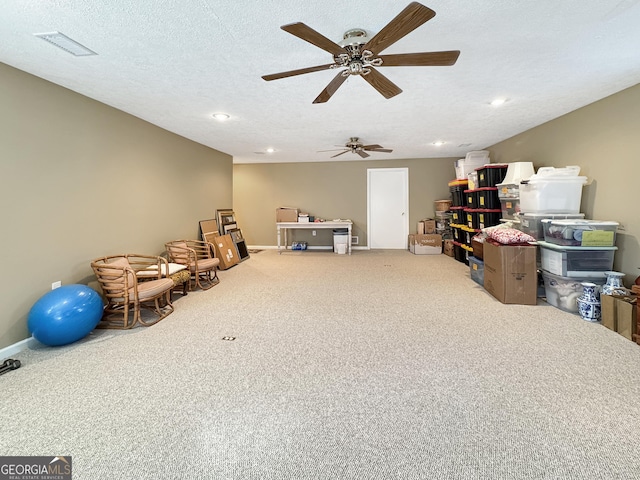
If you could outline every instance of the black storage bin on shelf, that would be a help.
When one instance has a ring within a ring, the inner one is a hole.
[[[477,195],[478,199],[476,208],[493,209],[501,209],[501,204],[500,199],[498,193],[498,187],[483,187],[477,190]]]
[[[452,206],[457,207],[462,207],[466,206],[466,200],[464,196],[464,190],[468,189],[468,180],[455,180],[448,183],[450,191],[452,200]]]
[[[479,187],[494,187],[503,181],[507,171],[509,165],[503,164],[488,164],[475,170],[478,172],[478,181]]]
[[[478,205],[478,201],[479,197],[478,194],[478,190],[464,190],[466,204],[464,205],[468,208],[479,208]]]
[[[468,247],[472,248],[472,238],[476,235],[477,231],[475,229],[471,229],[467,227],[462,227],[463,236],[463,240],[461,243]]]
[[[461,226],[453,225],[451,225],[451,229],[453,234],[453,237],[454,241],[458,241],[456,242],[462,243],[464,239],[464,231],[463,231]]]
[[[468,251],[463,248],[461,243],[455,241],[453,242],[454,248],[454,258],[458,261],[464,263],[468,265]]]
[[[478,214],[480,210],[478,209],[466,209],[465,225],[469,228],[474,229],[479,229],[479,221]]]
[[[466,215],[464,211],[464,207],[460,206],[461,207],[451,207],[451,215],[452,213],[451,223],[459,225],[466,224]]]
[[[497,225],[500,223],[500,219],[502,215],[502,209],[479,209],[475,212],[477,212],[477,228],[481,229]]]

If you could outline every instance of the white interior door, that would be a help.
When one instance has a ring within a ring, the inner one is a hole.
[[[380,168],[367,170],[368,218],[368,240],[369,248],[376,249],[407,249],[409,226],[408,168]]]

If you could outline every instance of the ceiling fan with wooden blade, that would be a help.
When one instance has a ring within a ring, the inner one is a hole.
[[[460,54],[459,50],[400,54],[378,55],[384,50],[435,16],[435,12],[427,7],[417,2],[412,2],[379,32],[370,39],[365,30],[358,28],[349,30],[345,33],[341,42],[336,43],[301,22],[285,25],[281,29],[328,52],[333,55],[333,63],[262,76],[264,80],[268,81],[330,69],[342,69],[312,103],[326,103],[350,75],[361,75],[365,80],[387,99],[397,95],[403,91],[374,67],[405,66],[450,66],[455,64]]]
[[[390,153],[394,150],[384,148],[379,144],[364,145],[360,142],[358,137],[351,137],[349,142],[347,142],[338,154],[332,156],[331,159],[349,152],[357,154],[362,158],[366,158],[370,156],[367,151],[375,152]],[[324,152],[337,151],[334,149],[332,150],[323,150],[318,152]]]

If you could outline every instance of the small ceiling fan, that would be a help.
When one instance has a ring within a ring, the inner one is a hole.
[[[427,7],[417,2],[412,2],[379,32],[370,39],[365,30],[358,28],[348,30],[340,43],[336,43],[301,22],[284,25],[281,29],[326,51],[333,55],[333,63],[262,76],[264,80],[268,81],[330,69],[342,69],[312,103],[326,103],[350,75],[358,75],[363,78],[387,99],[399,94],[402,90],[373,67],[410,66],[449,66],[455,64],[461,51],[449,51],[380,55],[381,52],[435,16],[435,12]]]
[[[331,159],[349,152],[356,154],[363,158],[366,158],[370,156],[366,151],[389,153],[393,150],[384,148],[380,145],[376,144],[368,145],[364,145],[360,142],[358,137],[351,137],[349,142],[345,143],[345,148],[339,153],[331,157]],[[337,151],[335,150],[324,150],[319,152]]]

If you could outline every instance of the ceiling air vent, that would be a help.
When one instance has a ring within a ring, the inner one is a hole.
[[[47,33],[33,34],[36,36],[76,56],[82,56],[97,55],[97,53],[87,48],[63,34],[59,32],[51,32]]]

